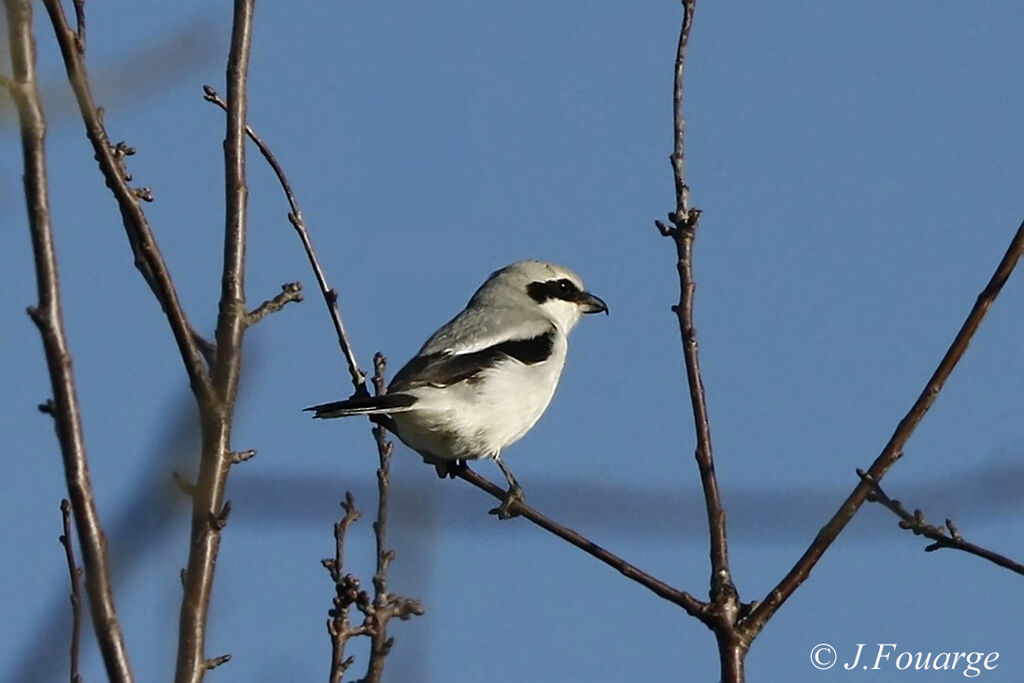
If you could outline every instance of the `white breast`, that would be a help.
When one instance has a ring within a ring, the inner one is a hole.
[[[565,363],[567,344],[566,335],[556,335],[551,355],[546,361],[533,365],[525,365],[513,359],[508,359],[470,380],[446,388],[422,387],[407,391],[418,399],[415,410],[393,415],[398,435],[403,442],[429,459],[444,460],[490,458],[525,435],[539,419],[551,401]]]

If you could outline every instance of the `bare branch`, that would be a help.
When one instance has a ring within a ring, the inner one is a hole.
[[[245,177],[245,126],[247,106],[246,90],[254,6],[254,0],[235,0],[230,49],[227,64],[228,111],[224,146],[226,199],[223,270],[216,332],[216,360],[211,372],[215,404],[200,407],[204,411],[201,458],[193,500],[190,549],[179,622],[179,637],[175,683],[200,683],[212,662],[221,663],[220,658],[209,659],[204,655],[208,611],[221,534],[230,511],[230,503],[224,501],[228,473],[234,460],[231,444],[231,428],[241,369],[241,347],[247,321],[244,279],[248,190]]]
[[[694,18],[696,0],[683,0],[683,12],[676,53],[673,86],[673,151],[670,157],[675,185],[675,209],[668,217],[672,224],[654,221],[661,235],[672,238],[676,248],[680,294],[679,301],[672,309],[678,318],[695,432],[695,455],[703,491],[709,531],[710,561],[710,603],[707,608],[707,623],[715,633],[718,642],[722,681],[742,681],[744,676],[744,656],[749,643],[738,636],[736,626],[743,608],[731,575],[728,554],[726,515],[720,495],[715,472],[710,425],[703,382],[699,362],[697,335],[694,319],[694,297],[696,286],[693,269],[693,248],[701,211],[690,205],[690,193],[685,170],[685,136],[684,93],[686,54]]]
[[[683,14],[678,41],[675,63],[673,87],[673,116],[674,144],[671,159],[675,184],[675,191],[677,204],[675,217],[669,217],[678,227],[678,222],[687,220],[690,209],[689,196],[689,188],[686,181],[685,164],[685,137],[684,96],[686,53],[695,12],[696,0],[682,0]]]
[[[367,617],[366,624],[370,627],[371,647],[367,671],[362,683],[379,683],[382,678],[385,660],[391,649],[394,640],[387,635],[388,622],[395,617],[405,620],[414,615],[423,615],[423,609],[418,601],[404,598],[389,593],[387,587],[387,572],[395,556],[394,550],[387,548],[386,533],[390,487],[390,462],[394,444],[387,438],[387,431],[383,426],[377,425],[371,429],[378,449],[379,467],[377,471],[378,491],[377,517],[373,524],[376,546],[376,570],[373,578],[374,594],[371,610],[363,610]],[[386,393],[384,374],[386,367],[386,359],[379,351],[374,358],[373,386],[377,395]]]
[[[258,136],[251,126],[246,125],[246,133],[255,144],[274,172],[280,183],[290,207],[288,218],[300,238],[316,278],[336,331],[338,342],[347,363],[350,376],[356,395],[369,395],[365,385],[366,375],[359,367],[353,350],[348,338],[339,308],[337,291],[329,286],[313,245],[296,199],[286,175],[267,144]],[[227,111],[227,106],[225,102],[211,86],[207,85],[204,89],[204,99]]]
[[[511,511],[545,530],[566,541],[613,568],[626,577],[647,588],[660,597],[681,607],[689,614],[708,624],[707,604],[686,592],[675,588],[641,570],[624,559],[608,551],[575,531],[552,520],[521,500],[516,500],[511,507]],[[453,476],[464,480],[499,500],[503,500],[506,495],[505,490],[467,467],[453,467],[450,471]]]
[[[332,643],[330,678],[331,683],[339,683],[354,661],[354,657],[344,655],[347,641],[356,636],[367,636],[371,639],[370,654],[363,683],[380,683],[385,662],[393,644],[393,639],[388,637],[387,630],[390,620],[396,617],[402,620],[424,613],[419,601],[398,596],[389,592],[387,586],[387,572],[395,556],[394,551],[387,548],[386,534],[390,483],[390,463],[393,447],[384,428],[377,426],[372,429],[378,449],[379,465],[377,472],[378,490],[377,515],[373,525],[376,547],[376,569],[372,581],[374,589],[373,599],[360,586],[359,579],[352,574],[344,572],[344,542],[347,528],[361,516],[350,492],[346,492],[346,499],[341,505],[346,514],[334,525],[335,556],[321,561],[335,583],[335,595],[326,626]],[[378,352],[374,359],[374,387],[379,395],[385,392],[384,372],[387,360]],[[356,626],[351,623],[350,610],[353,605],[363,614],[362,624]]]
[[[368,596],[360,590],[358,579],[351,574],[343,574],[345,537],[348,527],[362,515],[355,506],[351,492],[346,492],[346,497],[341,506],[345,512],[341,520],[334,525],[335,549],[334,559],[323,559],[322,564],[328,570],[335,585],[335,594],[326,627],[331,638],[332,652],[330,675],[329,679],[331,683],[341,683],[343,676],[353,662],[354,658],[345,656],[345,647],[350,638],[360,635],[366,635],[368,631],[365,625],[353,626],[350,621],[350,607],[357,602],[365,604],[369,602]]]
[[[1024,252],[1024,223],[1022,223],[988,283],[978,296],[975,303],[953,341],[917,399],[896,428],[889,441],[858,484],[822,529],[795,565],[755,609],[743,625],[745,636],[754,638],[778,609],[809,575],[819,559],[864,503],[892,465],[901,457],[906,443],[935,400],[950,375],[963,355],[991,305],[996,299]]]
[[[159,302],[167,317],[188,375],[193,392],[203,406],[214,399],[210,376],[204,363],[204,355],[180,302],[165,262],[140,203],[140,192],[129,186],[130,176],[124,170],[123,160],[130,148],[122,143],[112,145],[102,120],[102,111],[94,102],[84,62],[84,7],[80,2],[75,4],[78,32],[71,28],[60,0],[42,0],[53,25],[68,77],[75,94],[86,130],[101,171],[119,206],[126,234],[134,256],[136,265]]]
[[[287,304],[293,302],[298,302],[303,300],[301,283],[297,282],[286,283],[281,286],[282,291],[277,295],[271,299],[264,301],[261,305],[246,315],[246,325],[249,326],[256,324],[269,314],[279,311]]]
[[[714,467],[710,426],[699,362],[697,336],[694,324],[694,295],[696,287],[693,272],[693,248],[700,211],[689,206],[689,189],[685,178],[683,93],[686,50],[692,25],[696,0],[686,0],[677,51],[673,97],[674,125],[674,150],[671,158],[676,190],[676,210],[670,216],[675,229],[671,232],[677,251],[677,267],[680,283],[680,301],[673,309],[678,317],[696,435],[696,449],[695,454],[705,498],[710,535],[711,585],[711,599],[723,612],[727,623],[735,623],[735,613],[738,603],[729,568],[725,513],[720,497]]]
[[[50,215],[45,150],[46,125],[40,103],[37,85],[31,3],[27,0],[5,0],[13,79],[8,84],[18,111],[24,164],[24,181],[39,300],[38,306],[29,309],[29,314],[40,330],[54,397],[46,405],[53,418],[61,449],[67,486],[83,556],[87,591],[94,627],[109,679],[120,682],[133,680],[130,666],[114,602],[105,537],[96,508],[89,472],[71,358],[64,330],[53,231]]]
[[[927,523],[921,510],[916,508],[912,514],[897,500],[890,498],[881,487],[868,473],[861,469],[856,469],[859,477],[873,487],[866,501],[879,503],[891,511],[902,520],[899,524],[900,528],[910,530],[916,535],[923,535],[935,542],[925,547],[927,553],[943,548],[960,550],[987,560],[999,566],[1024,576],[1024,566],[1003,555],[964,540],[958,528],[951,519],[945,519],[945,529]]]
[[[65,556],[69,571],[70,587],[70,601],[72,609],[72,630],[70,648],[70,660],[69,675],[70,683],[81,683],[82,678],[79,672],[79,650],[81,627],[81,614],[80,581],[82,570],[77,565],[74,554],[73,543],[71,536],[71,503],[65,498],[61,503],[62,523],[63,534],[58,538],[65,551]]]
[[[230,453],[231,460],[232,464],[237,464],[245,462],[254,457],[257,453],[257,451],[253,449],[242,451],[237,451]]]
[[[213,658],[207,659],[204,664],[206,670],[212,670],[226,663],[232,659],[232,655],[228,654],[224,654]]]
[[[387,590],[387,572],[395,553],[386,546],[386,534],[390,480],[390,462],[393,451],[393,443],[387,439],[387,432],[382,426],[376,425],[372,429],[378,452],[379,464],[377,472],[378,494],[377,516],[373,524],[376,549],[376,570],[372,581],[374,589],[373,610],[375,617],[372,624],[370,657],[364,679],[364,683],[379,683],[383,674],[384,665],[391,646],[387,631],[391,598]],[[377,395],[387,393],[383,375],[386,366],[386,359],[379,351],[374,358],[373,384]]]

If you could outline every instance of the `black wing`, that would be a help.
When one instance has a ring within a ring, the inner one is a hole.
[[[555,330],[550,327],[546,332],[528,339],[504,341],[482,350],[463,354],[440,353],[418,356],[409,361],[395,376],[389,387],[390,392],[402,391],[421,386],[445,387],[467,380],[471,380],[485,370],[494,366],[503,359],[512,358],[525,365],[535,365],[549,358],[553,350]]]

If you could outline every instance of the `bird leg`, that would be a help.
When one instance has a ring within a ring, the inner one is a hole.
[[[500,506],[489,511],[490,514],[495,514],[500,520],[506,520],[518,515],[517,512],[512,511],[512,507],[515,503],[520,502],[525,503],[525,498],[522,489],[508,467],[501,458],[500,454],[496,454],[494,458],[505,477],[509,486]]]

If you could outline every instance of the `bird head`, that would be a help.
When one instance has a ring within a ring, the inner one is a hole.
[[[603,312],[608,313],[608,307],[600,298],[586,291],[581,278],[572,270],[553,263],[534,260],[526,260],[513,263],[493,273],[474,295],[474,301],[491,303],[513,301],[518,305],[534,309],[547,318],[556,326],[568,332],[584,314]]]

